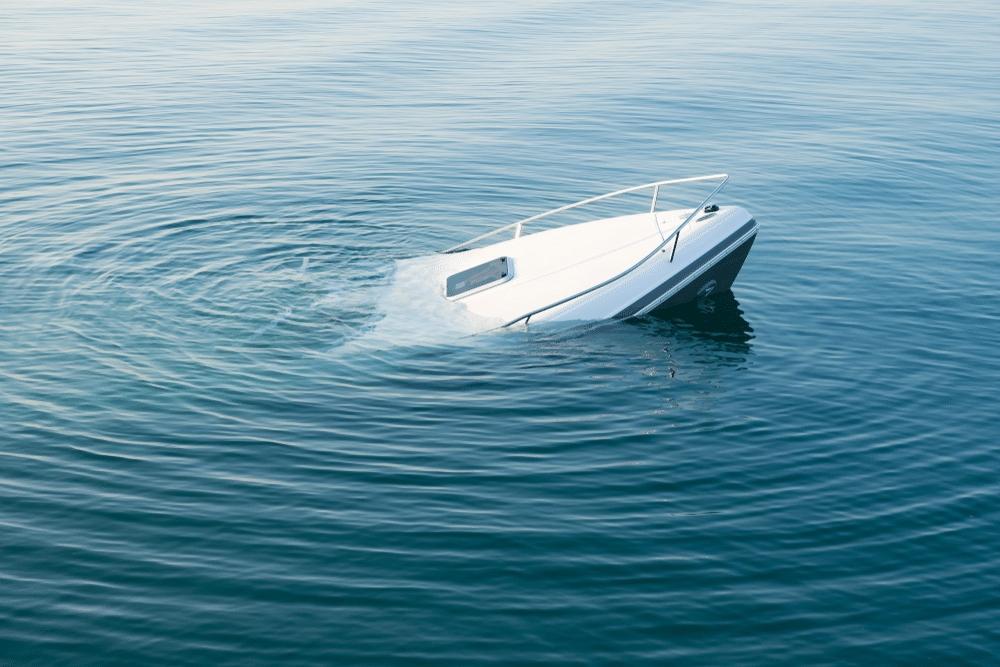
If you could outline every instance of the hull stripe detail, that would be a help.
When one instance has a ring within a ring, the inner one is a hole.
[[[757,223],[752,219],[735,232],[714,247],[695,262],[693,262],[684,269],[615,315],[613,319],[623,319],[635,315],[667,293],[710,262],[718,257],[718,254],[731,245],[742,236],[752,229]]]

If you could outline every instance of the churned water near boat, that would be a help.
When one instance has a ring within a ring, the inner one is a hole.
[[[1000,163],[1000,18],[995,3],[525,3],[263,2],[252,3],[6,3],[0,7],[0,461],[0,665],[804,665],[1000,665],[1000,546],[997,167]],[[485,327],[432,295],[410,261],[522,217],[637,183],[723,172],[733,178],[717,201],[747,208],[762,228],[732,291],[640,318],[468,335]]]

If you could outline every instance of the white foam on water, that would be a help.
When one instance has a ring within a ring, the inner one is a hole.
[[[503,324],[501,318],[488,318],[472,313],[459,301],[450,301],[443,297],[443,271],[441,258],[430,256],[397,261],[391,281],[378,298],[376,320],[373,325],[340,347],[347,351],[371,349],[385,349],[401,346],[454,342],[472,335],[492,330]]]

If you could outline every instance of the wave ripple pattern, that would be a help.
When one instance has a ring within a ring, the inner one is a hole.
[[[1000,162],[1000,17],[994,3],[696,3],[613,2],[391,3],[387,2],[3,3],[0,13],[0,666],[619,665],[996,665],[1000,651],[1000,512],[997,167]],[[761,224],[761,232],[732,291],[640,318],[467,335],[487,327],[450,302],[442,304],[411,260],[537,212],[638,183],[719,172],[733,176],[718,202],[744,206]]]

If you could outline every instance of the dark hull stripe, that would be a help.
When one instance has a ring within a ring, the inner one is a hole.
[[[756,221],[752,219],[738,230],[719,243],[697,260],[675,275],[615,315],[613,319],[621,319],[629,317],[639,312],[673,289],[689,277],[696,273],[713,260],[724,250],[749,231],[756,225]]]

